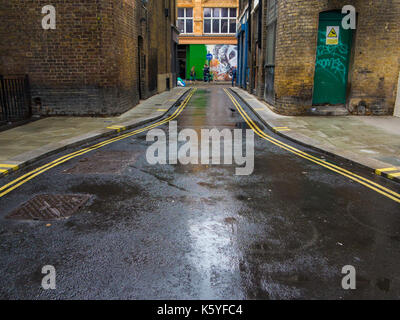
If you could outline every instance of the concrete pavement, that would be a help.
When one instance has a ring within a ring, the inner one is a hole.
[[[306,116],[285,116],[274,113],[265,102],[261,101],[241,88],[232,89],[247,103],[265,124],[281,135],[293,141],[319,150],[334,156],[348,160],[370,169],[379,174],[400,182],[400,118],[387,116],[379,117],[342,116],[338,117]]]
[[[175,88],[170,91],[165,92],[154,96],[142,102],[127,112],[118,117],[102,118],[78,117],[50,117],[5,131],[0,132],[0,177],[8,173],[13,170],[16,170],[44,157],[69,147],[78,145],[98,138],[103,136],[107,136],[154,120],[162,117],[189,88]]]

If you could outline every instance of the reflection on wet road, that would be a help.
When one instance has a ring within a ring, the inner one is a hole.
[[[177,299],[291,299],[324,298],[334,299],[373,298],[400,298],[400,211],[397,203],[349,179],[294,155],[257,137],[255,141],[255,169],[251,176],[235,176],[236,165],[149,165],[145,154],[152,142],[146,141],[146,132],[117,142],[61,165],[29,182],[0,200],[0,298],[48,298]],[[203,129],[248,129],[247,125],[221,86],[199,88],[177,120],[179,130],[192,129],[199,133]],[[40,221],[23,222],[5,219],[6,215],[37,194],[91,194],[91,200],[69,219],[51,222],[51,227]],[[57,290],[44,292],[40,287],[42,277],[41,268],[45,265],[54,265],[57,271]],[[357,290],[347,292],[341,288],[342,268],[351,264],[357,269]],[[395,190],[395,185],[375,176],[376,181]],[[164,124],[161,129],[168,131],[168,124]]]

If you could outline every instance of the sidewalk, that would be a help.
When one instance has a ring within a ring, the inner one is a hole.
[[[387,116],[377,117],[345,116],[336,117],[310,116],[284,116],[274,113],[265,102],[261,102],[244,90],[239,88],[232,88],[253,110],[263,121],[266,125],[282,136],[299,143],[346,159],[370,169],[379,174],[400,182],[400,118]]]
[[[15,170],[44,157],[58,152],[68,147],[79,145],[104,136],[108,136],[121,131],[147,123],[162,117],[189,88],[176,88],[154,96],[144,101],[127,112],[117,117],[103,118],[79,117],[52,117],[46,118],[2,132],[0,132],[0,177],[6,174],[11,170]]]

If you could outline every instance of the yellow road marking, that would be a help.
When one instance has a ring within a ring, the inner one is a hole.
[[[18,167],[18,165],[4,164],[0,164],[0,168],[13,168]]]
[[[291,131],[291,129],[287,127],[274,127],[273,130],[277,132],[290,131]]]
[[[5,172],[9,170],[1,169],[0,168],[0,173],[4,173]]]
[[[323,161],[320,159],[284,143],[268,135],[259,128],[248,115],[243,109],[232,94],[226,89],[224,89],[225,93],[228,95],[235,106],[246,122],[254,132],[262,138],[281,148],[326,168],[330,170],[340,174],[369,188],[399,203],[400,203],[400,194],[365,178],[349,171],[336,165]]]
[[[159,109],[156,111],[164,112],[168,111],[168,109]]]
[[[50,169],[71,159],[109,144],[126,138],[131,136],[161,125],[174,119],[181,113],[188,102],[193,95],[196,90],[192,91],[178,109],[169,117],[161,121],[149,126],[134,131],[112,139],[107,140],[94,146],[77,151],[71,154],[67,155],[55,160],[20,177],[0,188],[0,191],[4,190],[12,185],[25,178],[28,177],[26,180],[18,184],[6,191],[0,194],[0,198],[1,197],[15,189],[21,185],[32,179],[38,175]],[[36,172],[38,172],[32,176],[31,175]]]
[[[51,162],[31,171],[24,175],[8,183],[0,188],[0,192],[3,191],[0,195],[0,199],[2,197],[41,174],[69,160],[105,146],[114,142],[122,140],[159,126],[163,124],[171,121],[178,117],[184,109],[197,89],[193,89],[174,113],[165,119],[140,129],[135,130],[129,133],[124,134],[102,142],[87,148],[85,148],[59,158]]]
[[[389,168],[377,169],[376,172],[377,175],[382,175],[380,174],[390,172],[394,171],[398,171],[398,169],[393,167],[394,168]]]
[[[117,130],[118,132],[125,131],[126,129],[126,127],[122,126],[111,126],[106,128],[112,130]]]
[[[388,177],[391,179],[393,179],[397,177],[400,177],[400,172],[396,173],[388,174]]]
[[[276,142],[281,144],[285,146],[294,151],[298,152],[311,158],[317,161],[324,162],[326,161],[321,159],[320,159],[304,152],[282,142],[281,141],[269,136],[261,130],[261,129],[257,127],[257,128],[260,132],[260,133]],[[384,189],[389,192],[393,192],[395,195],[400,196],[399,194],[388,189],[374,182],[362,177],[355,174],[347,170],[337,166],[333,164],[327,163],[330,165],[335,168],[339,169],[346,173],[351,174],[359,178],[364,179],[369,182],[375,185]],[[236,102],[239,107],[240,108],[244,111],[242,108],[233,96],[228,93]],[[251,122],[253,122],[249,116],[245,113],[245,115],[249,118]]]

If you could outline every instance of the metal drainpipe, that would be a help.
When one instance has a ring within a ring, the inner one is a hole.
[[[250,73],[247,72],[247,69],[248,67],[251,72],[252,62],[253,64],[252,57],[252,49],[251,45],[252,35],[252,13],[251,15],[252,7],[252,0],[248,0],[248,8],[249,12],[248,23],[248,60],[246,69],[246,83],[247,81],[247,75],[249,75],[249,80],[248,78],[249,85],[249,89],[251,93],[253,89],[252,87],[252,83],[250,77]]]
[[[258,26],[258,48],[260,49],[262,48],[261,44],[262,40],[262,27],[263,9],[263,1],[261,0],[259,0],[259,5]]]
[[[171,31],[168,25],[168,17],[166,13],[165,16],[165,21],[166,26],[165,39],[166,51],[165,55],[166,59],[165,69],[166,75],[166,90],[169,91],[170,89],[170,79],[168,75],[168,63],[171,62],[168,56],[168,46],[172,45],[171,44],[168,40],[169,40],[168,34],[168,30],[170,33]],[[170,8],[169,4],[169,0],[165,0],[164,2],[165,12],[167,12],[166,10]],[[170,14],[169,10],[168,12],[168,16]]]

